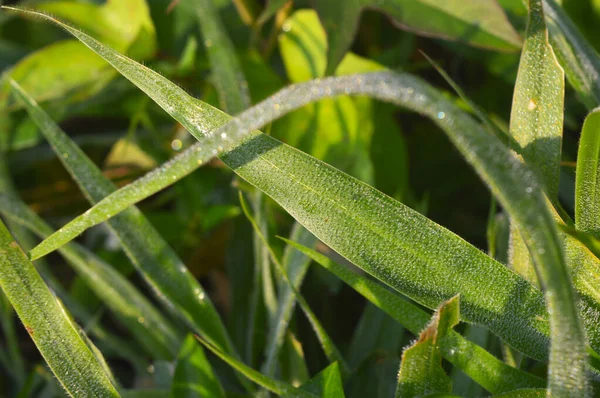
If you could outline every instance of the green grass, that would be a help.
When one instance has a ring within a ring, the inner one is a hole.
[[[570,0],[563,8],[553,0],[385,0],[319,1],[313,8],[304,1],[215,0],[78,2],[54,1],[3,6],[0,16],[0,91],[0,384],[7,397],[114,396],[135,397],[270,396],[326,397],[527,396],[577,397],[598,395],[600,366],[600,275],[597,180],[600,138],[595,108],[600,105],[600,60],[590,26],[600,22],[600,9],[592,0]]]

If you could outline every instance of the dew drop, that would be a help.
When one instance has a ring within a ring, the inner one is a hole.
[[[198,159],[197,161],[198,165],[202,165],[203,163],[202,159]]]
[[[532,193],[533,190],[532,187],[528,187],[527,186],[526,191],[528,194]]]
[[[285,32],[289,32],[291,30],[292,26],[293,25],[289,22],[287,22],[283,24],[282,29]]]
[[[142,324],[146,321],[145,320],[144,318],[140,316],[139,318],[138,316],[138,322]]]
[[[210,48],[212,45],[212,41],[210,39],[206,39],[204,43],[207,48]]]
[[[171,142],[171,148],[176,151],[179,151],[182,147],[182,141],[178,139],[176,139]]]
[[[222,139],[226,139],[227,138],[227,134],[226,133],[222,133],[221,136]]]
[[[528,106],[528,110],[531,111],[532,111],[537,107],[537,103],[533,100],[535,99],[530,99]]]
[[[179,270],[180,270],[181,273],[185,273],[187,272],[187,268],[184,266],[180,266]]]
[[[440,111],[440,112],[437,113],[437,118],[441,120],[445,118],[446,114],[445,116],[445,113]]]
[[[148,373],[153,374],[155,370],[155,369],[154,365],[149,365],[147,368]]]

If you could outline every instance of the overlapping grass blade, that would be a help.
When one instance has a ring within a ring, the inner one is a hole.
[[[278,395],[293,398],[316,398],[318,396],[301,389],[298,389],[288,384],[271,378],[251,368],[234,358],[219,350],[208,342],[201,339],[198,340],[214,354],[223,360],[240,373],[252,381],[264,388]]]
[[[440,305],[427,327],[420,333],[419,338],[414,344],[404,350],[398,376],[398,383],[395,395],[398,398],[408,398],[419,397],[437,393],[452,393],[452,380],[446,373],[442,366],[442,356],[439,346],[439,341],[459,323],[459,296],[457,295]]]
[[[108,224],[119,238],[126,253],[137,268],[159,297],[165,303],[195,331],[227,352],[233,352],[233,348],[220,317],[198,281],[189,272],[173,250],[162,238],[137,208],[131,208]],[[13,89],[24,103],[30,115],[46,137],[64,165],[91,203],[96,203],[117,189],[81,150],[52,120],[16,83],[12,82]]]
[[[182,345],[177,359],[177,363],[173,377],[171,391],[173,397],[184,398],[200,398],[205,397],[224,398],[225,394],[222,387],[211,366],[201,346],[193,335],[188,335]]]
[[[577,159],[575,199],[575,221],[577,230],[594,236],[600,239],[600,110],[595,110],[587,116],[582,129]]]
[[[548,330],[544,300],[536,289],[460,239],[387,197],[339,172],[264,135],[252,134],[244,144],[220,157],[238,174],[270,195],[318,237],[369,272],[430,307],[436,307],[444,297],[460,292],[464,306],[463,319],[484,324],[512,345],[534,357],[545,358]],[[548,211],[540,210],[545,200],[539,184],[530,169],[521,163],[496,139],[482,132],[481,128],[433,89],[414,77],[381,73],[322,81],[282,91],[264,102],[259,115],[254,114],[249,122],[242,116],[226,129],[235,137],[244,137],[250,129],[313,99],[340,93],[362,93],[416,110],[435,120],[479,173],[519,225],[537,263],[543,265],[540,279],[548,285],[553,328],[566,321],[565,331],[571,331],[572,350],[563,353],[565,358],[572,358],[571,374],[576,380],[582,373],[586,357],[582,355],[583,335],[575,316],[572,293],[554,223]],[[202,106],[159,75],[118,54],[73,28],[62,26],[106,59],[201,139],[205,136],[198,116]],[[223,143],[232,138],[223,130],[217,142]],[[459,270],[452,266],[463,261],[472,265]],[[38,256],[47,253],[49,246],[35,251]],[[214,110],[209,110],[200,120],[216,115]],[[320,175],[318,179],[308,178],[311,171]],[[481,300],[481,290],[487,292],[486,301]],[[406,259],[397,258],[400,252],[406,253]],[[389,245],[395,245],[392,257]],[[555,338],[558,347],[563,339]],[[418,237],[414,232],[420,224]],[[328,196],[335,191],[335,199]],[[340,200],[346,204],[339,208]]]
[[[262,241],[263,245],[268,249],[268,253],[273,263],[285,282],[289,287],[314,330],[325,354],[331,362],[339,362],[341,371],[345,375],[349,374],[350,370],[338,349],[302,295],[295,287],[293,283],[290,279],[285,269],[281,264],[268,243],[259,226],[250,211],[248,205],[240,191],[239,196],[243,211],[246,216],[252,225],[257,235]],[[269,372],[273,369],[267,369]]]
[[[336,398],[343,398],[345,397],[341,374],[339,366],[337,362],[334,362],[306,383],[301,386],[300,388],[321,397]]]
[[[94,293],[123,323],[142,344],[148,353],[156,359],[162,359],[169,360],[175,357],[181,339],[174,327],[124,276],[83,247],[75,243],[71,243],[60,248],[60,252],[87,284]],[[20,200],[4,193],[0,193],[0,214],[24,226],[43,239],[53,232],[50,226]]]
[[[8,298],[43,357],[69,395],[76,397],[82,396],[97,397],[120,397],[102,366],[82,339],[68,315],[59,304],[29,260],[0,220],[0,286]]]
[[[564,69],[568,80],[571,85],[580,96],[584,103],[590,110],[600,105],[600,57],[593,47],[586,40],[566,14],[560,5],[554,0],[543,0],[546,19],[550,36],[550,41],[556,53],[557,57]]]
[[[454,331],[450,331],[440,342],[439,347],[444,357],[487,390],[493,393],[501,393],[516,389],[532,386],[543,386],[545,381],[533,375],[507,365],[477,345],[467,340],[461,335]],[[362,277],[345,267],[336,263],[324,255],[298,243],[284,239],[290,246],[294,247],[334,274],[371,302],[391,316],[415,335],[425,328],[431,317],[426,312],[390,291],[375,281]]]

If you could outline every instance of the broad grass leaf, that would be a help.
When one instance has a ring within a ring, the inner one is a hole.
[[[395,395],[398,398],[404,397],[408,398],[424,396],[435,393],[450,393],[452,389],[452,379],[447,375],[442,367],[442,355],[438,347],[440,340],[459,323],[460,318],[459,305],[459,297],[458,295],[440,305],[427,327],[421,332],[417,341],[403,352],[398,378],[398,384]]]
[[[507,19],[501,7],[494,0],[453,0],[440,2],[425,0],[350,0],[342,2],[334,0],[321,0],[315,4],[327,32],[328,40],[328,58],[327,75],[332,74],[352,43],[358,26],[360,16],[364,8],[373,8],[386,14],[400,27],[423,35],[463,41],[471,45],[498,50],[508,51],[518,49],[521,43],[520,38]]]
[[[217,398],[226,396],[218,379],[214,373],[212,367],[205,354],[202,347],[193,335],[188,335],[184,340],[177,358],[175,372],[173,376],[171,392],[173,397],[190,398],[212,397]]]
[[[338,363],[334,362],[300,387],[300,389],[310,392],[320,397],[337,398],[343,398],[345,397],[340,370]]]
[[[228,352],[233,352],[233,348],[221,319],[213,305],[201,286],[173,251],[146,219],[139,210],[133,207],[109,224],[119,238],[126,253],[142,275],[164,303],[186,322],[188,326]],[[36,122],[64,165],[87,197],[94,204],[117,189],[81,150],[14,81],[13,88],[25,105],[32,118]]]
[[[68,315],[63,309],[19,246],[1,221],[0,223],[0,285],[46,362],[69,395],[76,397],[84,395],[91,397],[120,397],[105,370],[83,340]]]
[[[116,270],[83,247],[74,242],[60,248],[59,251],[73,268],[82,278],[89,287],[131,332],[153,358],[169,360],[175,358],[180,340],[180,335],[171,323],[140,293],[138,289]],[[0,193],[0,212],[4,217],[22,225],[41,238],[48,236],[53,232],[52,228],[19,199],[5,193]]]
[[[577,158],[575,198],[575,221],[577,230],[586,233],[590,234],[597,238],[600,238],[600,110],[595,110],[587,116],[582,129]]]
[[[480,347],[466,339],[458,333],[451,331],[441,341],[439,346],[442,354],[445,358],[490,392],[499,393],[530,386],[544,386],[544,380],[515,368],[508,366]],[[368,300],[416,335],[428,325],[430,315],[405,299],[398,296],[376,282],[365,277],[361,276],[338,264],[322,254],[295,242],[286,240],[288,244],[301,251],[349,285]]]

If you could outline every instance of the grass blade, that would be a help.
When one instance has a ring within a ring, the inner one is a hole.
[[[220,317],[198,281],[189,272],[173,250],[160,236],[137,208],[132,208],[113,220],[109,224],[121,241],[126,253],[145,279],[161,299],[171,308],[176,309],[175,313],[185,321],[189,327],[226,351],[233,352],[233,348]],[[12,87],[26,107],[31,117],[48,140],[63,164],[78,184],[91,203],[99,201],[117,189],[81,150],[23,90],[13,80]]]
[[[343,398],[345,397],[340,370],[338,363],[334,362],[306,383],[301,386],[301,389],[312,393],[318,396],[332,398]]]
[[[441,304],[427,327],[420,334],[418,341],[411,346],[404,350],[398,378],[398,383],[395,396],[399,398],[405,397],[409,398],[425,396],[436,393],[450,393],[452,389],[452,379],[447,375],[442,367],[442,356],[438,346],[440,340],[459,323],[459,297],[458,295]]]
[[[61,247],[59,251],[95,294],[140,341],[148,353],[156,359],[172,360],[175,356],[181,339],[174,327],[139,291],[136,287],[111,266],[107,264],[83,247],[74,242]],[[0,212],[6,219],[10,219],[24,226],[39,237],[44,238],[53,232],[50,226],[20,200],[0,192]]]
[[[197,340],[192,335],[188,335],[183,343],[178,357],[172,384],[172,396],[180,398],[198,398],[205,397],[224,398],[225,394],[219,381],[214,373],[210,364]]]
[[[487,390],[493,393],[500,393],[530,386],[544,386],[544,381],[540,378],[507,365],[475,344],[467,340],[462,336],[454,331],[450,331],[440,342],[440,349],[444,357]],[[283,239],[286,243],[300,251],[331,272],[414,334],[418,335],[426,326],[431,316],[413,304],[393,293],[375,281],[362,277],[343,266],[336,263],[327,257],[309,248],[292,241]]]
[[[59,304],[31,263],[0,220],[0,286],[15,309],[32,339],[61,384],[70,396],[109,397],[120,397],[102,366],[82,339],[68,315]]]
[[[600,239],[600,110],[595,110],[587,116],[582,129],[577,159],[576,176],[575,201],[575,220],[577,230],[594,236]]]

